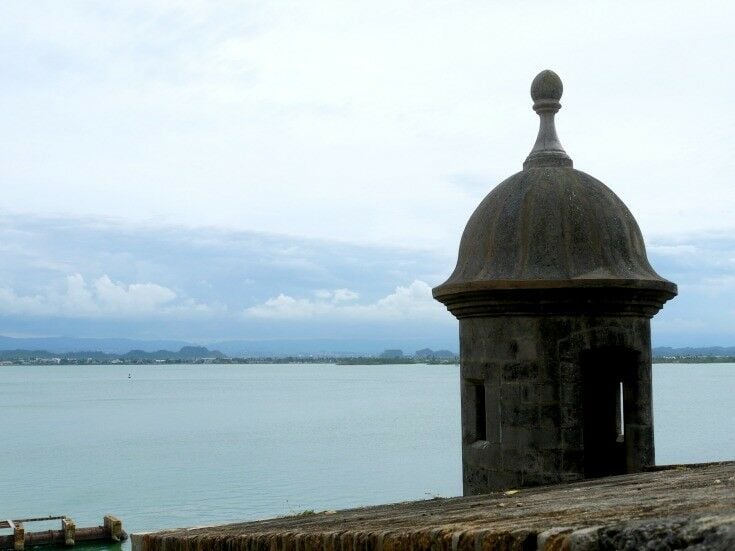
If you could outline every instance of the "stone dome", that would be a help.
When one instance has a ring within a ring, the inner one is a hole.
[[[560,78],[551,71],[544,71],[534,79],[531,91],[535,109],[541,118],[539,136],[521,171],[511,176],[493,189],[479,205],[467,223],[461,240],[456,268],[447,281],[434,289],[434,297],[445,303],[455,295],[469,292],[516,289],[623,288],[656,291],[661,304],[676,294],[676,285],[659,276],[649,263],[640,229],[630,211],[614,192],[597,179],[572,167],[572,161],[559,143],[554,125],[554,116],[560,107],[559,101],[563,88]]]

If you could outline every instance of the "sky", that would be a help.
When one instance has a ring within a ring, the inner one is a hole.
[[[733,42],[731,28],[735,10],[733,2],[329,2],[8,1],[3,2],[0,20],[0,190],[0,335],[171,338],[201,342],[222,339],[334,338],[434,342],[456,350],[457,323],[429,294],[453,269],[461,230],[475,207],[495,185],[518,170],[534,142],[538,122],[529,97],[530,82],[541,69],[551,68],[563,78],[565,90],[556,128],[576,167],[602,180],[620,196],[639,221],[655,269],[678,284],[680,293],[652,322],[654,345],[735,345],[735,170]]]

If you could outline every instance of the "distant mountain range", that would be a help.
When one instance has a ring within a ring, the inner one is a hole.
[[[43,359],[49,360],[60,357],[71,360],[82,360],[91,359],[98,362],[118,360],[127,361],[145,360],[150,361],[158,360],[191,361],[205,359],[222,359],[228,357],[219,351],[197,346],[184,346],[177,351],[163,350],[163,349],[151,352],[140,350],[132,350],[122,354],[108,353],[97,351],[84,351],[52,352],[45,350],[26,350],[22,349],[0,350],[0,360],[20,360]]]
[[[64,353],[86,351],[92,351],[113,354],[123,354],[135,349],[151,352],[164,349],[171,350],[178,350],[183,347],[193,345],[189,342],[172,340],[154,340],[148,341],[120,338],[84,338],[62,337],[26,337],[20,338],[0,336],[0,350],[38,350],[56,353]]]
[[[406,350],[415,350],[415,358],[440,359],[455,357],[456,353],[447,349],[433,350],[427,347],[425,341],[413,340],[343,340],[335,339],[293,340],[226,341],[198,344],[175,340],[142,340],[119,338],[79,338],[57,337],[20,338],[0,336],[0,359],[15,358],[50,358],[62,355],[68,358],[92,358],[97,360],[138,358],[151,360],[162,359],[188,360],[198,358],[248,357],[252,358],[296,356],[308,355],[337,357],[378,356],[384,351],[396,352]],[[657,358],[676,357],[735,357],[735,347],[710,346],[706,347],[653,347],[653,356]]]
[[[386,349],[418,350],[437,344],[423,339],[305,339],[246,340],[214,341],[195,343],[177,340],[143,340],[120,338],[18,337],[0,336],[0,351],[18,350],[29,351],[44,351],[58,355],[87,351],[118,355],[122,355],[132,351],[155,353],[162,350],[175,351],[186,347],[199,346],[218,351],[224,355],[232,357],[272,357],[310,355],[341,357],[349,357],[363,355],[377,355]],[[440,343],[441,348],[457,347],[456,342]]]

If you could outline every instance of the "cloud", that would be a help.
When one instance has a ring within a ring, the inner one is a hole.
[[[177,298],[176,293],[169,288],[152,283],[136,283],[127,285],[114,282],[105,274],[88,285],[80,274],[75,274],[67,278],[67,291],[65,297],[69,312],[77,312],[95,314],[131,315],[156,313]]]
[[[44,303],[44,297],[38,295],[32,296],[19,296],[13,290],[5,288],[0,288],[0,311],[6,315],[43,315],[47,313],[47,309]]]
[[[108,275],[104,275],[88,283],[81,274],[77,273],[66,277],[61,289],[52,288],[41,294],[27,295],[20,295],[10,288],[0,288],[0,309],[6,314],[46,317],[75,317],[88,318],[111,317],[127,318],[189,314],[200,314],[209,312],[209,307],[189,299],[181,299],[176,292],[164,286],[153,283],[136,283],[128,284],[113,281]]]
[[[0,218],[0,246],[4,261],[0,266],[0,333],[47,335],[125,336],[192,339],[289,338],[402,338],[407,335],[426,336],[431,328],[433,339],[456,339],[456,324],[453,317],[431,298],[429,287],[444,281],[455,264],[456,244],[443,251],[363,245],[282,235],[177,226],[149,226],[92,218],[45,218],[4,213]],[[680,293],[652,321],[656,345],[728,344],[733,342],[735,291],[734,272],[735,238],[731,232],[682,235],[670,239],[661,236],[647,240],[651,263],[661,275],[678,284]]]
[[[656,326],[658,330],[666,333],[678,335],[684,334],[685,335],[693,332],[699,332],[706,331],[709,325],[704,321],[698,318],[688,318],[674,317],[672,318],[663,318],[656,321]]]
[[[455,260],[426,250],[349,243],[273,234],[178,226],[151,226],[99,218],[18,216],[6,213],[0,217],[0,244],[5,260],[0,266],[0,333],[53,335],[124,336],[198,339],[279,338],[331,337],[348,334],[371,339],[379,335],[404,335],[414,330],[406,323],[398,332],[364,307],[392,293],[396,286],[419,280],[433,285],[445,279]],[[294,300],[307,299],[306,303],[288,304],[288,299],[281,299],[280,311],[313,311],[309,318],[290,312],[290,319],[306,319],[307,323],[269,324],[244,312],[248,307],[259,306],[283,294]],[[327,312],[333,307],[356,306],[354,319]],[[333,324],[307,322],[336,316]],[[451,338],[455,333],[450,326],[446,332]]]
[[[710,276],[702,277],[698,282],[691,284],[685,286],[685,289],[705,294],[711,297],[716,297],[724,295],[733,295],[735,292],[735,275],[727,274],[729,275]]]
[[[53,2],[4,2],[0,31],[0,89],[3,126],[0,135],[0,164],[3,168],[4,204],[20,211],[109,215],[137,221],[169,221],[366,242],[454,247],[469,213],[488,189],[519,168],[535,137],[537,119],[530,109],[528,89],[544,50],[568,88],[559,122],[562,142],[577,164],[611,185],[631,207],[645,232],[732,227],[735,194],[729,193],[732,168],[732,76],[720,68],[729,64],[733,2],[675,2],[665,11],[656,3],[637,3],[635,19],[627,2],[579,9],[580,2],[369,2],[173,2],[132,0],[122,3]],[[623,144],[614,155],[600,155],[609,143]],[[590,71],[590,58],[607,70]],[[549,20],[555,24],[554,38],[548,37]],[[635,55],[636,64],[622,62]]]
[[[649,253],[665,256],[675,257],[690,256],[696,255],[699,250],[695,245],[691,244],[661,245],[659,244],[648,245]]]
[[[414,280],[409,286],[397,286],[394,292],[371,303],[354,303],[360,295],[347,289],[338,289],[334,291],[320,291],[315,294],[315,298],[295,298],[285,294],[281,294],[262,303],[244,310],[247,317],[267,319],[296,320],[318,319],[328,321],[339,319],[350,319],[360,321],[431,320],[440,320],[444,317],[450,319],[443,307],[432,298],[430,285],[420,280]]]
[[[333,291],[323,290],[318,290],[314,293],[317,298],[321,300],[330,300],[334,303],[344,302],[357,300],[359,298],[359,294],[348,289],[337,289]]]

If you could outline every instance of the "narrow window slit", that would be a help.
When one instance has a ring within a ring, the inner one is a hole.
[[[616,401],[616,414],[617,436],[617,442],[623,442],[624,440],[625,429],[624,408],[624,389],[623,382],[621,381],[618,388],[618,398]]]
[[[487,440],[486,408],[485,393],[484,382],[474,384],[475,398],[475,432],[476,440]]]

